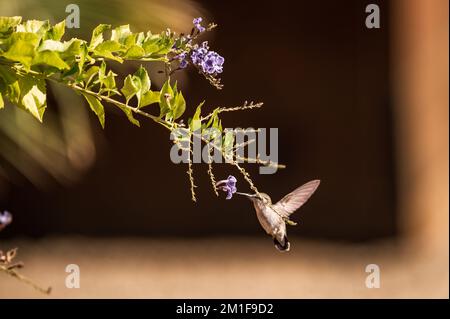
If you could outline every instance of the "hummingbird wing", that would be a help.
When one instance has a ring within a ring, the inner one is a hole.
[[[272,206],[275,211],[283,217],[288,217],[294,212],[302,206],[311,196],[315,191],[320,184],[320,180],[313,180],[299,187],[284,197],[282,199]]]

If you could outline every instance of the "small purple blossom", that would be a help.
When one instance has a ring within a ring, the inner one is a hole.
[[[187,60],[184,59],[180,61],[179,68],[183,69],[187,67],[188,65],[189,64]]]
[[[0,230],[7,226],[8,225],[12,222],[12,215],[8,211],[4,211],[2,214],[0,211]]]
[[[237,180],[234,176],[230,175],[226,180],[222,180],[217,182],[216,185],[217,188],[227,193],[226,200],[231,199],[234,193],[236,193],[237,190],[236,185]]]
[[[202,26],[201,23],[203,19],[200,17],[193,19],[193,23],[195,28],[201,33],[205,31],[206,30],[205,27]]]
[[[188,65],[187,57],[187,53],[185,52],[183,52],[174,57],[174,59],[176,59],[180,61],[179,68],[183,69],[187,67]]]

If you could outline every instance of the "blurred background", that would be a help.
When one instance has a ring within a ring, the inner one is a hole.
[[[20,246],[19,258],[27,264],[24,273],[54,288],[53,297],[261,297],[292,298],[333,297],[448,297],[448,1],[442,0],[346,1],[346,5],[332,0],[265,3],[255,1],[127,0],[79,1],[81,29],[67,29],[67,35],[88,39],[94,26],[100,23],[131,24],[132,30],[161,31],[167,27],[187,33],[198,15],[220,27],[205,36],[211,47],[225,57],[224,90],[216,91],[192,69],[176,76],[191,109],[205,98],[207,107],[241,105],[245,100],[264,101],[263,109],[223,115],[225,127],[279,127],[279,161],[288,166],[274,175],[259,175],[257,165],[245,165],[258,187],[276,200],[306,181],[317,178],[323,182],[311,200],[293,217],[300,225],[288,229],[292,246],[289,254],[279,254],[261,228],[248,201],[236,197],[229,201],[216,198],[210,187],[205,165],[194,165],[198,202],[191,202],[185,166],[172,164],[169,157],[170,143],[168,133],[150,121],[137,128],[112,107],[108,108],[105,131],[80,98],[71,92],[52,85],[49,90],[49,105],[42,125],[26,113],[9,105],[0,112],[0,209],[14,213],[14,223],[0,233],[0,249]],[[34,0],[0,1],[0,11],[3,16],[21,15],[26,19],[49,19],[53,24],[66,18],[65,7],[74,1]],[[28,287],[0,273],[0,297],[43,297]],[[81,289],[65,289],[65,266],[71,262],[81,266]],[[381,266],[381,289],[368,289],[365,285],[367,263]],[[381,29],[367,29],[365,8],[370,2],[380,6]],[[216,178],[239,174],[231,166],[216,165]],[[159,64],[147,64],[154,87],[160,86]],[[122,76],[134,71],[138,64],[111,65]],[[238,179],[238,190],[248,191],[245,181]]]

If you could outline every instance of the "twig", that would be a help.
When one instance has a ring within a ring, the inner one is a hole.
[[[196,198],[195,189],[196,185],[194,183],[193,171],[192,164],[191,153],[192,155],[192,150],[190,149],[189,157],[188,162],[188,169],[187,173],[189,177],[190,183],[190,188],[192,201],[196,202]]]
[[[237,111],[250,109],[259,108],[263,106],[263,102],[259,102],[257,103],[251,102],[249,104],[246,100],[243,105],[240,106],[227,108],[228,107],[220,107],[214,112],[210,113],[204,117],[201,118],[201,121],[207,120],[208,119],[216,113],[217,114],[224,112],[232,112]]]
[[[213,173],[212,160],[211,152],[213,151],[213,148],[209,148],[208,151],[208,169],[207,171],[210,178],[211,183],[213,188],[213,190],[216,196],[219,196],[216,185],[216,182],[215,177]]]
[[[17,279],[22,282],[31,286],[38,291],[47,295],[51,293],[51,287],[46,288],[48,289],[43,288],[29,278],[19,273],[16,269],[18,267],[11,267],[13,266],[24,265],[20,263],[17,264],[12,265],[8,265],[10,266],[0,264],[0,271],[4,272],[9,275],[16,278]]]

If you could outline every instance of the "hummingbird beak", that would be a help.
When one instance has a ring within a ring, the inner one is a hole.
[[[237,192],[234,194],[238,194],[246,197],[250,199],[255,198],[256,196],[256,194],[252,194]]]

